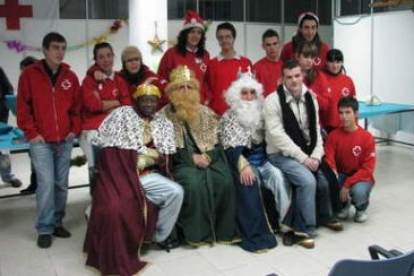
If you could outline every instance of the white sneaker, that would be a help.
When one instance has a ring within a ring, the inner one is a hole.
[[[345,220],[349,217],[350,213],[350,208],[351,204],[349,202],[345,207],[336,214],[336,216],[338,219]]]
[[[368,214],[364,211],[356,211],[354,218],[354,221],[358,223],[362,223],[366,221],[368,218]]]
[[[89,220],[91,212],[91,205],[92,204],[88,205],[86,209],[84,214],[87,221]]]

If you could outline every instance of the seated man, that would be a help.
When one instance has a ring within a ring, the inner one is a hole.
[[[337,231],[342,230],[342,225],[334,219],[329,192],[329,183],[319,168],[323,154],[323,149],[319,123],[318,106],[314,96],[309,92],[303,82],[303,75],[299,63],[293,59],[284,63],[282,71],[283,84],[279,86],[277,92],[270,95],[266,98],[264,106],[264,113],[267,149],[270,161],[283,172],[293,187],[293,198],[292,211],[285,219],[285,223],[293,228],[294,232],[288,232],[285,237],[284,243],[289,245],[296,242],[307,248],[314,248],[313,238],[316,234],[317,219],[315,214],[318,214],[318,224],[323,225]],[[318,203],[316,211],[315,197]]]
[[[156,86],[143,84],[139,86],[135,94],[136,102],[136,107],[129,106],[121,107],[112,112],[104,121],[99,128],[96,136],[93,140],[93,144],[103,148],[99,158],[98,167],[99,177],[93,199],[91,215],[85,240],[84,250],[88,255],[87,264],[99,269],[104,274],[113,274],[132,275],[145,265],[137,259],[138,249],[144,237],[137,234],[144,232],[147,238],[151,222],[151,206],[150,202],[159,207],[158,218],[156,222],[154,239],[162,247],[168,249],[178,246],[169,236],[179,214],[183,198],[183,190],[181,186],[162,175],[161,171],[170,176],[168,165],[169,155],[175,153],[175,143],[174,132],[172,123],[159,113],[155,113],[161,94]],[[143,194],[147,199],[147,203],[142,199]],[[120,153],[111,153],[117,149]],[[133,153],[136,157],[127,157]]]
[[[350,199],[356,210],[353,221],[361,223],[365,221],[368,217],[366,210],[369,204],[369,197],[374,181],[373,173],[376,161],[375,152],[375,143],[374,139],[370,133],[357,125],[358,111],[358,101],[350,95],[341,99],[338,103],[339,116],[342,127],[331,132],[327,139],[325,147],[326,157],[327,162],[338,178],[338,181],[341,187],[340,194],[340,200],[344,202],[345,208],[338,213],[337,217],[341,219],[346,219],[349,215]]]
[[[173,157],[174,173],[174,179],[183,186],[185,191],[183,207],[177,224],[179,232],[185,241],[191,245],[196,246],[208,243],[223,242],[230,243],[236,241],[237,231],[235,217],[235,193],[231,173],[226,161],[223,149],[218,140],[218,132],[219,122],[216,114],[206,107],[200,104],[200,86],[193,73],[185,66],[179,66],[171,72],[170,81],[166,88],[170,103],[163,108],[162,111],[174,124],[177,152]]]
[[[225,94],[226,103],[231,107],[225,112],[221,120],[221,142],[226,152],[232,170],[236,193],[236,216],[242,239],[241,248],[250,251],[257,251],[274,247],[277,245],[275,237],[269,230],[261,195],[259,184],[264,186],[273,192],[278,209],[279,217],[284,217],[290,203],[289,194],[286,189],[286,184],[282,172],[268,162],[265,151],[264,134],[264,124],[262,112],[263,102],[263,86],[255,80],[250,72],[241,76],[238,80],[234,81]]]

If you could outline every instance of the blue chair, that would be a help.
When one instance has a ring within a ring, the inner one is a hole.
[[[330,272],[328,276],[412,276],[414,271],[414,251],[411,251],[404,254],[396,250],[386,250],[379,246],[376,245],[368,247],[372,260],[341,260],[337,262]],[[379,259],[381,254],[386,259]]]

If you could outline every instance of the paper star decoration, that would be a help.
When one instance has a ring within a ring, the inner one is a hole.
[[[146,41],[151,45],[152,49],[152,53],[156,52],[157,51],[164,52],[162,45],[167,41],[165,40],[159,39],[157,32],[157,22],[155,22],[155,34],[154,39]]]

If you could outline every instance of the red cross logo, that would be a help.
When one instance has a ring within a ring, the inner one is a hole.
[[[342,94],[344,97],[349,96],[350,92],[349,88],[345,87],[342,89]]]
[[[71,88],[72,86],[71,82],[67,79],[65,79],[61,84],[62,88],[65,90],[67,90]]]
[[[31,5],[19,5],[18,0],[5,0],[5,4],[4,5],[0,5],[0,18],[5,16],[6,20],[6,26],[8,30],[20,30],[20,18],[23,17],[33,17],[33,10]]]
[[[354,156],[357,157],[362,153],[362,150],[360,146],[355,146],[352,150]]]

